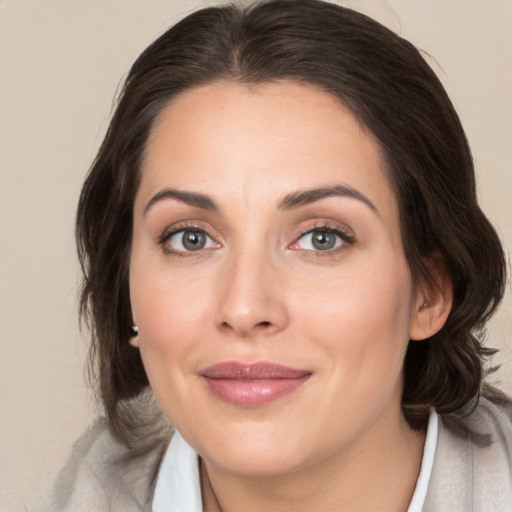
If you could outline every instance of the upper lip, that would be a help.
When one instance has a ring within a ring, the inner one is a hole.
[[[312,372],[305,370],[292,368],[278,364],[269,362],[244,363],[235,361],[228,361],[215,364],[204,369],[199,372],[201,376],[213,379],[253,380],[272,379],[286,379],[299,378],[309,376]]]

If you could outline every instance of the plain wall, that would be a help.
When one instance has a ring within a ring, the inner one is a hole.
[[[91,395],[84,383],[83,363],[87,344],[78,331],[76,308],[78,272],[73,235],[74,214],[81,183],[103,137],[118,84],[137,55],[157,36],[184,14],[208,2],[177,0],[0,0],[0,327],[0,511],[18,512],[34,502],[34,495],[64,461],[74,440],[97,413]],[[446,86],[461,117],[474,152],[482,207],[496,225],[506,245],[512,248],[512,171],[512,64],[512,2],[508,0],[355,0],[343,3],[368,13],[404,36],[436,59],[427,57]],[[504,389],[512,393],[512,304],[510,293],[490,326],[489,344],[503,350],[494,362],[504,364],[498,374]]]

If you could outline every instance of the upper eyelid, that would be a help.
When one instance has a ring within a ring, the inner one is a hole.
[[[306,231],[296,238],[296,242],[307,235],[309,235],[315,232],[324,232],[334,234],[340,238],[344,241],[352,241],[353,237],[341,229],[335,228],[329,228],[317,228],[311,229]]]
[[[297,239],[309,233],[316,231],[327,231],[342,235],[347,238],[355,239],[355,238],[352,230],[346,226],[338,223],[332,223],[324,221],[319,222],[319,223],[304,229],[300,232],[296,238]]]
[[[182,231],[193,230],[204,232],[208,236],[213,239],[215,239],[214,235],[211,234],[209,229],[202,222],[198,221],[182,221],[169,225],[159,232],[158,238],[161,242],[166,240],[171,236]]]
[[[343,234],[347,233],[347,230],[339,226],[334,226],[325,224],[324,226],[324,224],[319,226],[310,227],[301,232],[300,236],[316,231],[326,231],[338,233],[343,233]]]
[[[201,228],[191,227],[183,227],[185,228],[181,228],[165,231],[164,232],[160,238],[163,242],[164,242],[170,238],[182,232],[191,231],[195,231],[204,233],[207,236],[213,240],[214,240],[212,236],[205,230]]]

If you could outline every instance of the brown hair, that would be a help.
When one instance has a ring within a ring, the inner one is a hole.
[[[223,79],[252,84],[286,79],[318,87],[339,99],[377,138],[385,156],[388,173],[399,202],[403,244],[415,280],[430,278],[423,261],[433,254],[443,257],[454,286],[454,306],[443,329],[427,341],[409,343],[404,372],[403,413],[411,425],[417,427],[431,406],[441,413],[454,412],[477,402],[484,374],[484,359],[493,352],[483,346],[478,334],[502,298],[506,272],[502,248],[496,233],[477,205],[474,171],[470,150],[458,117],[441,83],[416,49],[410,43],[364,15],[320,0],[269,0],[244,9],[233,5],[203,9],[190,15],[163,34],[143,52],[131,68],[106,135],[81,192],[76,225],[78,252],[84,275],[81,297],[81,315],[89,322],[92,334],[91,364],[97,372],[100,394],[111,429],[126,444],[136,423],[144,420],[136,408],[126,405],[149,385],[138,351],[130,347],[131,321],[128,281],[133,205],[140,178],[139,171],[148,135],[159,112],[180,92],[207,83]]]

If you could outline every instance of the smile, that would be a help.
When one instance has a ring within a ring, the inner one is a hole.
[[[230,404],[242,407],[257,407],[265,405],[293,392],[308,380],[312,373],[308,371],[295,369],[272,363],[262,362],[251,364],[247,364],[236,362],[224,362],[213,365],[198,373],[206,384],[210,392],[219,399]]]

